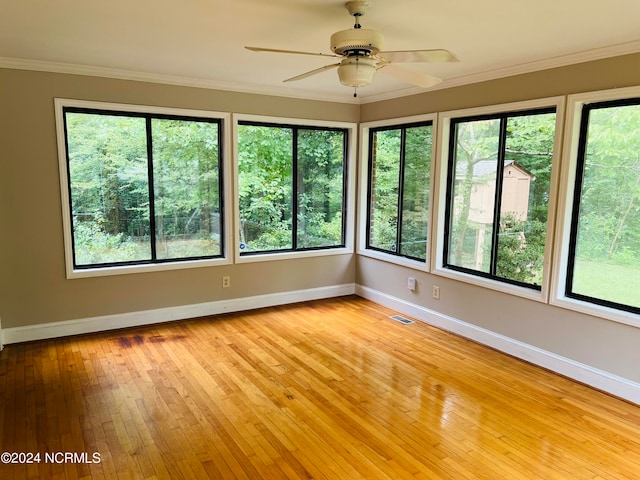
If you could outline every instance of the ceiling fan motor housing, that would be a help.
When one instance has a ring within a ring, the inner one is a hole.
[[[353,55],[364,55],[368,56],[375,55],[383,48],[384,38],[382,34],[374,30],[361,28],[357,29],[354,28],[337,32],[332,35],[330,41],[332,51],[337,54],[346,56]]]

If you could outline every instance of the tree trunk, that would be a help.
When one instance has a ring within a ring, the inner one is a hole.
[[[622,229],[623,229],[627,219],[634,205],[636,200],[636,196],[632,194],[632,195],[628,205],[624,213],[619,222],[618,227],[608,250],[608,259],[611,259],[622,233]],[[637,176],[635,185],[636,189],[640,184],[640,176]]]

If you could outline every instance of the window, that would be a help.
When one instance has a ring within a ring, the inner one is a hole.
[[[640,310],[640,98],[635,98],[582,104],[581,120],[577,150],[577,156],[568,257],[568,264],[565,288],[568,297],[611,308],[639,314]]]
[[[432,153],[432,121],[400,126],[386,126],[369,129],[369,172],[367,207],[366,248],[422,262],[426,262],[430,187],[430,173]]]
[[[547,234],[556,120],[556,108],[541,109],[451,118],[448,138],[447,179],[442,268],[540,291],[543,277]]]
[[[221,259],[225,254],[223,196],[222,119],[161,113],[136,112],[130,105],[124,111],[86,102],[89,107],[74,101],[57,101],[63,136],[64,162],[61,166],[63,189],[66,193],[68,234],[71,246],[67,253],[73,271],[144,265],[155,265],[187,261]]]
[[[258,254],[325,250],[346,247],[347,176],[347,158],[348,130],[344,128],[277,124],[240,120],[237,127],[239,230],[240,255],[245,257]]]

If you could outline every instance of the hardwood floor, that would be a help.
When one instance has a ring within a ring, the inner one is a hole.
[[[640,408],[500,353],[420,323],[403,325],[387,317],[395,312],[354,296],[106,333],[9,346],[0,354],[0,432],[3,452],[40,453],[40,464],[0,464],[0,479],[150,478],[281,479],[637,479],[640,475]]]

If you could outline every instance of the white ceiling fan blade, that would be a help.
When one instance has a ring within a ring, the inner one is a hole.
[[[327,65],[313,70],[293,77],[287,79],[282,82],[296,81],[322,72],[328,70],[339,67],[340,63],[335,64]]]
[[[430,50],[419,50],[397,51],[387,51],[379,52],[377,56],[389,62],[398,63],[430,63],[453,62],[458,62],[459,60],[454,54],[444,49],[434,49]]]
[[[317,53],[301,51],[285,50],[279,49],[265,48],[259,47],[245,46],[245,48],[252,51],[261,52],[265,52],[282,53],[291,54],[310,55],[317,56],[334,57],[338,57],[337,55],[331,54]]]
[[[409,70],[393,65],[384,65],[378,69],[379,71],[393,77],[418,86],[424,88],[428,88],[436,85],[442,82],[440,78],[420,72]]]

